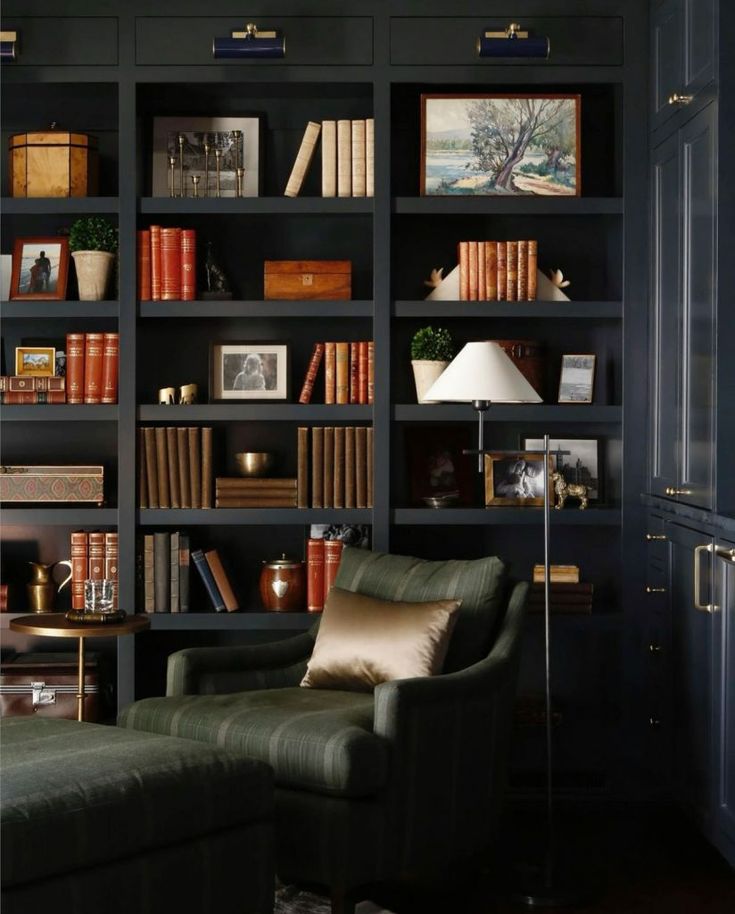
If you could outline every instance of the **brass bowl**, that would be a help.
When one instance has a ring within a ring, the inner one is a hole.
[[[274,455],[269,452],[242,452],[235,454],[235,458],[237,469],[240,476],[247,477],[259,477],[264,476],[271,470],[274,460]]]

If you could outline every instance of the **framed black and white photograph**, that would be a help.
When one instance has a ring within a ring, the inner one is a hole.
[[[554,461],[549,457],[549,473],[544,475],[544,454],[532,453],[523,451],[516,454],[500,453],[490,453],[485,455],[485,506],[544,506],[544,481],[545,475],[550,479]]]
[[[593,403],[596,356],[592,354],[564,354],[562,358],[558,399],[558,403]]]
[[[249,400],[253,401],[274,400],[289,400],[289,345],[284,343],[257,341],[251,342],[231,342],[212,343],[210,358],[210,401]]]
[[[549,449],[553,464],[553,469],[561,473],[567,484],[580,484],[587,487],[587,496],[589,500],[600,500],[602,487],[600,475],[600,443],[598,439],[550,438]],[[520,445],[526,450],[540,450],[545,446],[542,438],[523,438]]]
[[[258,197],[260,192],[260,164],[262,137],[261,118],[258,114],[245,117],[157,117],[153,119],[152,195],[157,198],[170,196],[171,169],[170,158],[176,159],[173,170],[174,194],[181,197],[180,149],[183,151],[183,178],[184,196],[194,196],[192,176],[198,176],[197,197],[216,197],[217,165],[218,151],[220,170],[220,197],[235,197],[237,184],[236,168],[245,168],[242,195],[246,197]],[[179,136],[183,137],[183,144],[179,144]]]

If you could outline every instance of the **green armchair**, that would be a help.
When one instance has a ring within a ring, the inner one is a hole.
[[[330,888],[334,913],[353,911],[360,887],[419,874],[471,856],[489,845],[501,807],[527,591],[525,582],[509,586],[498,558],[438,563],[346,548],[336,586],[381,598],[415,601],[451,598],[463,599],[442,676],[383,682],[372,694],[299,688],[318,629],[278,642],[255,646],[186,649],[169,657],[167,697],[139,700],[121,713],[119,725],[214,743],[267,762],[274,769],[276,788],[276,869],[283,882],[319,884]]]

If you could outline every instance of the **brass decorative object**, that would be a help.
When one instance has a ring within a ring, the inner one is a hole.
[[[205,159],[205,177],[204,196],[209,197],[209,159],[210,151],[209,134],[207,133],[204,138],[204,144],[203,144]]]
[[[200,175],[191,175],[190,177],[192,184],[192,188],[193,190],[192,195],[195,199],[199,197],[198,188],[201,177]]]
[[[158,401],[159,405],[170,405],[175,403],[175,388],[171,387],[166,387],[158,390]]]
[[[588,490],[587,486],[580,484],[567,483],[563,476],[560,472],[554,471],[551,476],[553,483],[555,498],[555,509],[563,509],[568,496],[580,499],[579,509],[582,510],[586,509],[588,505]]]
[[[191,405],[197,402],[198,389],[197,384],[193,383],[182,385],[179,389],[179,405]]]
[[[571,284],[570,280],[564,278],[563,272],[559,269],[554,270],[549,270],[549,278],[553,285],[560,289],[567,288]]]
[[[34,613],[53,612],[56,595],[72,579],[72,564],[70,560],[62,560],[54,563],[28,562],[32,569],[31,581],[26,585],[29,608]],[[59,565],[69,568],[69,573],[62,583],[57,587],[53,579],[53,571]]]
[[[183,150],[185,139],[184,134],[178,134],[179,156],[179,194],[182,198],[185,197],[184,178],[184,161]]]
[[[437,288],[444,279],[443,274],[444,267],[431,269],[430,278],[424,281],[424,286],[433,289]]]
[[[235,454],[235,460],[238,474],[243,477],[260,477],[264,476],[271,470],[274,460],[274,455],[270,452],[241,452]]]
[[[219,149],[215,149],[216,177],[216,197],[219,198],[221,197],[221,167],[222,151]]]
[[[169,156],[168,160],[169,164],[169,195],[172,199],[176,197],[175,184],[175,176],[176,156]]]

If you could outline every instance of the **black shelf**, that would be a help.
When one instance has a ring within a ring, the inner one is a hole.
[[[143,509],[138,511],[138,521],[141,526],[183,526],[206,525],[220,526],[227,525],[307,525],[316,523],[321,524],[368,524],[372,523],[372,509],[309,509],[287,508],[251,508],[247,509],[225,508],[211,509]]]
[[[119,303],[115,301],[49,301],[27,300],[14,300],[6,302],[0,302],[0,314],[3,319],[20,318],[45,318],[49,319],[62,318],[118,318]]]
[[[392,510],[392,520],[396,525],[541,525],[543,521],[543,509],[539,507],[512,507],[458,508],[434,509],[430,508],[400,508]],[[551,515],[552,526],[562,525],[581,526],[619,526],[621,522],[621,510],[610,508],[590,508],[584,511],[566,507],[563,511],[552,510]]]
[[[249,404],[245,403],[231,404],[222,403],[185,406],[169,405],[143,405],[138,407],[138,419],[142,421],[171,422],[207,421],[211,422],[252,421],[292,421],[299,422],[370,421],[372,417],[372,406],[344,404],[340,405],[308,404]]]
[[[527,196],[505,195],[501,196],[455,196],[393,197],[393,212],[400,215],[529,215],[533,216],[552,215],[595,215],[622,214],[624,210],[623,197]]]
[[[373,317],[373,302],[369,300],[285,300],[215,301],[147,301],[139,303],[139,315],[145,318],[157,318],[174,317],[178,318],[253,317]]]
[[[119,197],[80,197],[58,198],[25,198],[3,197],[0,203],[0,211],[6,215],[86,214],[110,214],[119,212]]]
[[[285,631],[300,632],[308,630],[321,615],[317,613],[297,612],[286,613],[257,611],[218,613],[209,612],[169,613],[158,613],[146,614],[150,620],[150,630],[169,631]]]
[[[518,302],[496,301],[473,301],[395,300],[393,304],[393,314],[397,317],[443,318],[454,317],[564,319],[586,320],[621,319],[623,311],[622,301],[571,301],[567,302],[535,300]]]
[[[30,508],[0,507],[0,519],[3,525],[26,526],[41,526],[46,525],[83,527],[112,526],[116,525],[118,520],[118,511],[113,508],[48,506]]]
[[[592,404],[528,404],[508,405],[498,404],[491,406],[484,414],[485,421],[496,422],[531,422],[620,423],[622,419],[622,406],[599,406]],[[393,408],[393,416],[395,420],[404,422],[477,421],[477,414],[470,404],[438,403],[440,404],[396,404]]]
[[[53,421],[76,422],[85,421],[89,422],[118,421],[118,405],[53,404],[38,404],[36,405],[3,405],[2,410],[2,421]]]
[[[144,214],[170,214],[185,215],[208,214],[282,215],[301,215],[372,214],[374,207],[373,198],[341,198],[299,197],[291,198],[285,197],[197,198],[144,197],[139,199],[139,211]]]

